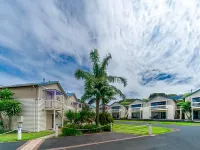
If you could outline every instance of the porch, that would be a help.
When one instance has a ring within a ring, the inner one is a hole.
[[[51,129],[55,130],[56,128],[56,124],[60,126],[63,126],[64,118],[64,94],[61,92],[55,89],[45,89],[46,93],[45,105],[46,117],[46,128],[47,130]]]

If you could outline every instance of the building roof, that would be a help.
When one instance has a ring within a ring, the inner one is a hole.
[[[42,86],[54,84],[57,84],[60,88],[62,92],[66,97],[67,95],[64,90],[60,83],[58,82],[60,81],[50,81],[48,82],[40,82],[30,83],[20,84],[10,85],[4,86],[0,86],[0,88],[12,88],[19,87],[34,86]]]
[[[68,93],[67,91],[66,95],[69,96],[75,96],[75,93]]]
[[[186,96],[184,98],[188,97],[200,91],[200,89],[197,90],[193,92],[192,92]]]

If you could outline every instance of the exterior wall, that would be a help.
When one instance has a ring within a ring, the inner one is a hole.
[[[150,119],[151,117],[151,115],[149,107],[143,107],[143,119]]]
[[[36,98],[37,92],[37,87],[35,86],[28,86],[24,87],[12,87],[7,89],[9,89],[14,93],[13,97],[15,98],[13,99],[21,99],[32,98]]]
[[[135,100],[134,102],[129,105],[128,112],[128,119],[131,119],[132,117],[132,111],[133,113],[131,106],[135,104],[142,104],[143,105],[145,103],[139,100]],[[138,110],[139,112],[141,111],[139,110]],[[142,111],[141,113],[143,113]],[[143,107],[142,108],[143,110]],[[143,116],[143,115],[142,114],[142,116]]]
[[[112,116],[112,107],[115,106],[121,106],[119,114],[120,119],[121,118],[126,117],[127,111],[127,110],[124,106],[119,104],[120,103],[112,103],[114,104],[110,105],[110,112]]]
[[[192,103],[192,98],[196,97],[200,97],[200,91],[197,92],[185,98],[185,101],[188,101]],[[185,119],[191,119],[187,117],[191,115],[188,113],[187,112],[187,116],[185,113]],[[200,108],[194,108],[196,107],[193,108],[192,106],[192,114],[193,112],[193,110],[200,110]],[[193,114],[192,115],[192,120],[193,118]]]
[[[167,111],[166,109],[167,115],[167,119],[174,119],[175,115],[176,106],[176,102],[175,101],[164,97],[158,96],[154,98],[150,101],[149,101],[147,105],[150,107],[151,107],[151,103],[154,102],[167,101],[166,106],[167,104]],[[151,112],[149,112],[149,118],[151,118]],[[143,114],[144,116],[145,111]],[[165,111],[164,109],[163,111]]]
[[[74,97],[76,96],[69,96],[69,97],[64,99],[64,103],[66,106],[66,110],[70,110],[69,109],[73,111],[78,111],[82,109],[80,108],[78,103],[78,105],[73,105],[73,102],[77,102],[76,98]]]
[[[27,99],[22,99],[18,100],[21,102],[21,107],[22,111],[20,115],[24,116],[23,117],[22,131],[23,130],[32,131],[36,131],[36,125],[37,127],[36,120],[36,114],[37,116],[35,108],[36,103],[35,99],[31,98]],[[18,125],[17,120],[17,116],[15,117],[13,117],[12,120],[11,128],[13,129],[17,129]]]

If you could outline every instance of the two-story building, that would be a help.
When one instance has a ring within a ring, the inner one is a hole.
[[[194,92],[193,92],[187,96],[185,97],[185,101],[187,101],[191,102],[191,119],[194,120],[200,120],[200,89],[198,90]],[[190,118],[190,114],[186,114],[185,117],[186,119],[190,119],[189,116]]]
[[[23,130],[39,132],[39,131],[51,129],[55,129],[56,123],[63,127],[63,124],[65,117],[64,115],[65,111],[71,109],[76,111],[79,109],[81,109],[81,105],[78,101],[74,93],[73,94],[65,93],[65,92],[61,85],[58,81],[52,81],[50,82],[32,83],[26,84],[22,84],[7,86],[2,86],[1,85],[0,90],[7,88],[11,90],[14,94],[13,96],[14,100],[18,100],[21,104],[22,111],[20,115],[23,116]],[[18,124],[17,123],[17,117],[13,117],[12,120],[11,128],[13,129],[17,129]]]
[[[113,102],[115,103],[111,104],[109,109],[108,112],[112,115],[114,119],[118,119],[122,118],[127,117],[127,108],[124,106],[118,103],[119,102]]]
[[[145,103],[141,100],[139,99],[137,100],[136,100],[128,106],[128,118],[131,119],[143,119],[143,107],[144,109],[143,104]]]
[[[155,96],[150,98],[148,102],[145,102],[141,100],[136,100],[132,103],[129,105],[128,114],[128,118],[131,119],[175,119],[176,112],[177,110],[176,101],[166,96],[156,95]]]

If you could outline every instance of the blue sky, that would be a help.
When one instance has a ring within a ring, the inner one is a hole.
[[[98,0],[94,1],[86,0],[35,0],[34,3],[30,0],[26,0],[10,1],[0,0],[0,81],[0,85],[5,85],[32,82],[40,82],[44,78],[48,81],[59,80],[64,87],[66,91],[75,92],[79,97],[83,92],[83,82],[75,79],[73,75],[76,68],[82,68],[86,70],[90,70],[90,62],[88,59],[88,55],[91,50],[95,48],[99,49],[101,56],[111,53],[113,58],[109,66],[109,74],[126,77],[128,81],[128,86],[124,88],[120,85],[116,85],[129,97],[147,97],[154,92],[177,93],[183,93],[200,88],[200,52],[199,54],[200,45],[199,41],[200,35],[200,2],[196,0],[185,1],[181,0],[157,0],[153,1],[141,0]]]

